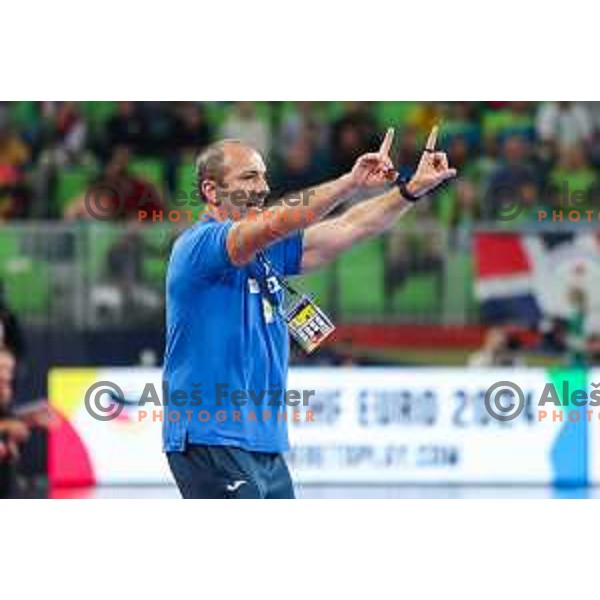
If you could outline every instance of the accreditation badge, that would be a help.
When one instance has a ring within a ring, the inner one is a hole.
[[[335,326],[326,314],[313,302],[309,296],[303,295],[301,299],[286,312],[285,318],[292,338],[302,347],[305,352],[309,354],[316,350],[329,335],[335,330]]]

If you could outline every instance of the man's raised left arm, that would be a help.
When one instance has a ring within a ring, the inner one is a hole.
[[[403,188],[397,185],[381,195],[354,206],[340,216],[313,225],[305,231],[301,271],[306,272],[323,266],[343,252],[361,241],[380,234],[392,227],[396,221],[409,211],[416,199],[425,195],[439,186],[443,182],[456,176],[456,169],[449,168],[446,154],[435,150],[438,129],[434,126],[430,134],[415,174]],[[389,143],[383,151],[389,151]]]

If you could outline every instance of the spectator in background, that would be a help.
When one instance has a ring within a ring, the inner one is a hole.
[[[57,167],[79,162],[85,149],[87,130],[87,124],[80,113],[76,102],[43,102],[42,107],[44,145],[45,150],[41,158],[41,162]]]
[[[170,136],[171,141],[178,151],[184,154],[193,154],[211,142],[212,133],[202,106],[193,102],[182,102],[176,109],[173,116],[173,123],[172,132]]]
[[[28,440],[30,431],[26,424],[19,419],[14,418],[7,414],[3,414],[0,408],[0,499],[13,497],[17,495],[15,479],[15,465],[20,456],[19,446]],[[8,387],[4,385],[0,385],[0,400],[8,395]]]
[[[27,217],[29,213],[30,203],[30,197],[23,173],[16,167],[12,165],[0,164],[0,223],[14,219],[18,219]]]
[[[461,176],[465,175],[470,176],[474,176],[474,166],[472,160],[472,156],[473,146],[471,145],[468,137],[460,134],[454,134],[448,141],[447,147],[448,149],[448,156],[460,166],[461,170]]]
[[[84,161],[87,136],[87,124],[80,113],[77,104],[73,102],[41,102],[41,126],[39,143],[41,148],[37,166],[35,182],[35,203],[31,210],[36,218],[46,217],[48,213],[47,198],[51,195],[56,183],[58,171],[70,165],[79,164]]]
[[[139,107],[139,103],[130,101],[119,101],[117,111],[108,121],[106,125],[106,157],[109,158],[114,148],[120,146],[125,146],[136,152],[142,151],[149,143],[148,139],[149,135],[147,124]]]
[[[530,144],[534,142],[535,136],[534,103],[522,101],[512,101],[503,103],[488,103],[482,114],[482,126],[484,145],[487,152],[492,156],[497,156],[506,138],[516,136],[523,138]]]
[[[408,177],[412,174],[415,165],[418,161],[422,147],[417,128],[413,126],[406,125],[398,135],[397,148],[397,156],[395,162],[398,170],[403,176]]]
[[[455,189],[451,191],[448,190],[444,195],[440,194],[439,198],[436,204],[440,206],[438,214],[440,222],[450,229],[466,228],[473,227],[480,218],[480,200],[477,186],[472,179],[462,178],[456,182]]]
[[[0,126],[6,126],[10,121],[10,102],[0,101]]]
[[[194,155],[207,145],[212,140],[212,132],[207,120],[205,112],[202,106],[193,102],[180,102],[174,109],[169,135],[169,151],[166,158],[166,179],[168,188],[172,194],[178,188],[178,171],[182,163],[192,163]]]
[[[145,211],[150,222],[155,214],[157,219],[161,220],[164,210],[164,204],[159,192],[151,183],[131,174],[129,170],[129,150],[124,147],[118,147],[114,152],[101,177],[92,183],[84,195],[74,199],[64,212],[66,220],[81,219],[94,220],[98,214],[105,220],[109,218],[113,220],[143,220],[139,211]],[[86,203],[86,194],[89,203],[95,212],[90,211]]]
[[[425,134],[435,125],[439,124],[442,118],[443,110],[442,103],[438,102],[419,102],[411,112],[408,121],[408,125],[415,128],[418,133]]]
[[[591,334],[588,339],[587,344],[588,359],[590,366],[600,366],[600,333],[595,332]]]
[[[551,186],[558,192],[559,207],[566,211],[576,210],[582,212],[593,208],[598,190],[598,179],[596,173],[589,163],[585,150],[581,144],[566,146],[561,146],[558,163],[551,173],[549,178]]]
[[[256,110],[255,103],[246,101],[235,102],[226,118],[221,131],[221,137],[229,139],[238,139],[247,143],[255,148],[264,156],[268,158],[271,150],[271,132],[270,125],[266,119],[261,119],[258,115]]]
[[[365,102],[343,102],[344,112],[332,125],[331,133],[330,162],[331,168],[327,176],[337,176],[351,169],[357,158],[370,148],[377,147],[380,142],[376,122],[372,112],[372,104]],[[361,191],[355,192],[345,196],[343,206],[339,206],[331,212],[331,216],[339,214],[353,204],[366,199],[370,195],[381,193],[382,189],[370,191],[367,195]]]
[[[561,147],[565,146],[580,145],[586,146],[591,142],[593,131],[593,124],[585,105],[569,101],[547,102],[541,104],[537,112],[536,123],[537,134],[544,147],[543,151],[553,156],[557,155]]]
[[[574,368],[585,368],[587,365],[587,323],[589,315],[589,306],[587,295],[582,287],[575,285],[569,289],[568,295],[569,309],[569,314],[566,321],[567,330],[566,343],[566,357],[568,366]]]
[[[162,308],[161,294],[146,283],[144,275],[144,261],[154,254],[159,255],[158,251],[146,243],[141,233],[139,223],[131,222],[124,233],[113,245],[107,254],[106,273],[106,280],[104,284],[95,286],[92,292],[92,300],[95,312],[99,315],[102,320],[121,320],[124,316],[129,322],[136,321],[142,321],[147,317],[155,317]]]
[[[12,353],[7,348],[0,348],[0,497],[39,497],[44,479],[40,472],[28,472],[28,458],[33,450],[34,437],[53,423],[45,400],[15,405],[14,400],[14,381],[16,362]],[[37,448],[42,442],[38,439]]]
[[[29,148],[12,129],[9,123],[7,113],[4,109],[0,115],[0,165],[9,165],[19,169],[23,169],[30,158],[30,152]]]
[[[130,284],[134,285],[143,280],[143,261],[145,253],[144,242],[139,230],[132,222],[132,226],[121,236],[110,249],[107,255],[107,268],[109,280],[119,285],[126,285]]]
[[[15,466],[20,454],[19,445],[23,443],[29,438],[30,430],[26,424],[12,414],[12,388],[16,362],[13,355],[6,349],[0,348],[0,498],[6,498],[16,495]]]
[[[336,123],[334,126],[332,138],[332,157],[336,174],[348,171],[348,165],[354,164],[356,158],[362,154],[365,146],[365,142],[358,125],[348,120],[343,120]]]
[[[550,316],[545,316],[540,323],[540,333],[541,335],[538,348],[540,352],[552,355],[561,355],[567,350],[568,320],[562,317]]]
[[[521,345],[517,337],[508,333],[505,329],[497,327],[489,329],[485,335],[483,345],[481,349],[470,356],[468,362],[468,367],[511,367],[524,366],[524,362],[519,353]]]
[[[284,116],[280,127],[279,136],[279,149],[281,153],[285,153],[286,149],[295,144],[299,139],[308,137],[310,143],[317,153],[325,153],[328,147],[329,143],[330,130],[328,121],[323,113],[322,103],[311,101],[305,101],[303,102],[295,102],[292,109]]]
[[[455,185],[442,189],[433,203],[438,221],[447,227],[452,228],[465,225],[473,225],[480,217],[479,178],[478,166],[471,158],[469,139],[461,134],[455,134],[448,141],[448,157],[462,175]]]
[[[170,141],[173,134],[173,125],[171,103],[155,101],[140,102],[143,113],[143,118],[146,125],[147,135],[143,138],[144,143],[140,149],[140,153],[151,156],[162,158],[166,152],[170,149]]]
[[[29,194],[25,179],[25,167],[30,158],[30,149],[10,127],[6,110],[0,112],[0,222],[27,216],[29,209]]]
[[[444,104],[443,129],[441,143],[444,147],[448,147],[453,141],[457,137],[467,145],[467,151],[472,151],[479,147],[480,137],[480,130],[473,103],[467,102],[449,102]]]
[[[17,362],[15,357],[8,347],[4,346],[0,346],[0,385],[8,385],[12,386],[16,371]],[[0,408],[6,412],[9,408],[10,401],[4,396],[0,396]]]
[[[504,141],[502,147],[502,156],[497,169],[493,172],[489,182],[485,189],[482,211],[485,218],[511,223],[510,215],[518,213],[525,216],[530,217],[531,210],[527,208],[536,204],[541,186],[540,175],[531,158],[531,148],[527,141],[521,136],[509,136]],[[525,204],[527,210],[518,211]]]
[[[589,115],[591,121],[593,133],[592,134],[592,140],[589,146],[588,151],[590,162],[594,168],[599,169],[600,167],[600,101],[593,101],[591,102],[585,102],[585,108]]]
[[[277,181],[271,196],[275,198],[282,197],[283,193],[303,190],[317,183],[322,180],[322,172],[319,166],[317,155],[308,134],[297,138],[283,150],[283,162],[277,171],[276,179]]]
[[[172,133],[172,122],[169,103],[163,102],[143,102],[121,101],[118,105],[116,114],[110,118],[106,125],[106,132],[104,148],[104,159],[110,158],[114,148],[120,146],[127,146],[133,154],[139,155],[162,157],[163,153],[168,150]]]
[[[23,359],[25,352],[25,347],[24,336],[18,318],[8,305],[5,294],[4,282],[0,281],[0,348],[5,348],[9,350],[15,358],[19,361]]]
[[[336,174],[345,172],[351,169],[357,157],[371,148],[378,146],[376,123],[371,113],[369,104],[365,102],[346,102],[344,115],[333,123],[332,130],[331,148],[333,165]]]

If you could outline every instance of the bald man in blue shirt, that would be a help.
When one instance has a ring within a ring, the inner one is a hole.
[[[437,128],[433,128],[414,176],[408,181],[399,178],[389,157],[394,131],[389,129],[378,152],[360,156],[350,173],[266,209],[262,205],[269,192],[265,166],[260,153],[239,140],[224,140],[211,145],[198,156],[195,166],[200,194],[207,205],[203,220],[183,233],[174,244],[167,272],[167,339],[163,376],[170,392],[163,419],[163,447],[175,479],[183,498],[294,498],[294,488],[283,455],[288,449],[287,422],[282,416],[286,407],[269,406],[265,390],[287,389],[288,327],[283,313],[285,278],[320,267],[360,241],[389,229],[417,200],[457,173],[449,167],[445,153],[435,151]],[[323,220],[351,191],[388,186],[381,195],[356,205],[337,217]]]

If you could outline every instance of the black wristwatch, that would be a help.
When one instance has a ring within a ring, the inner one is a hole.
[[[401,195],[407,202],[415,203],[422,198],[418,197],[410,193],[407,188],[407,184],[408,184],[411,178],[403,176],[399,173],[394,183],[398,186]]]

